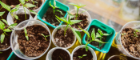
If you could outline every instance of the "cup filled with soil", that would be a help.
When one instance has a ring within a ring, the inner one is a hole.
[[[53,42],[55,46],[60,47],[66,48],[67,49],[71,47],[75,44],[76,40],[76,37],[72,31],[68,26],[68,29],[66,30],[65,31],[66,25],[62,25],[60,26],[59,26],[53,30],[52,35],[52,42]]]
[[[35,59],[39,58],[45,54],[48,50],[50,48],[51,42],[51,36],[49,28],[43,23],[37,20],[27,20],[25,21],[24,21],[18,24],[14,29],[11,35],[11,40],[10,44],[11,42],[11,47],[13,51],[16,55],[17,56],[22,59]]]
[[[124,54],[127,56],[131,57],[135,59],[140,59],[140,40],[139,42],[140,34],[140,22],[138,21],[131,21],[133,22],[129,22],[124,25],[118,34],[116,38],[116,42],[119,50]]]
[[[109,56],[108,60],[127,60],[127,58],[123,56],[119,55],[114,55],[110,57]]]
[[[63,48],[59,47],[54,47],[56,48],[53,48],[47,53],[46,60],[72,60],[71,56],[69,51]]]
[[[25,12],[22,6],[17,10],[19,11],[14,12],[12,16],[10,12],[9,12],[7,16],[7,21],[9,25],[13,24],[14,23],[18,23],[18,24],[23,21],[26,20],[32,19],[32,17],[29,10],[26,8],[25,7],[26,13]],[[17,15],[18,17],[18,19],[15,18],[14,15]]]
[[[79,45],[81,46],[77,46],[72,52],[71,56],[73,60],[97,60],[96,54],[92,48],[88,47],[88,48],[87,52],[85,48],[87,46],[84,45]]]
[[[113,40],[115,36],[115,30],[114,29],[99,21],[95,19],[91,21],[93,22],[90,23],[90,25],[87,30],[89,32],[90,36],[89,38],[86,34],[83,36],[82,43],[86,45],[88,42],[89,44],[87,45],[94,49],[101,52],[106,53],[109,51],[112,44]],[[93,38],[93,35],[95,35],[95,38]]]
[[[81,22],[71,25],[72,27],[75,28],[77,31],[82,31],[82,30],[80,30],[80,28],[79,27],[80,27],[85,30],[88,28],[91,21],[91,17],[90,17],[90,14],[86,10],[81,8],[79,10],[77,14],[77,10],[74,9],[70,11],[70,14],[72,14],[73,16],[76,16],[70,20],[83,20]],[[67,15],[67,21],[69,19],[69,15]],[[78,26],[80,26],[78,27]]]
[[[61,3],[62,3],[54,0],[54,2],[50,0],[45,1],[45,2],[39,12],[38,12],[38,16],[37,17],[38,19],[50,26],[50,27],[52,27],[52,28],[56,28],[57,26],[62,25],[63,22],[60,22],[56,19],[56,16],[58,16],[58,17],[66,17],[67,16],[67,11],[69,11],[69,7]],[[54,3],[56,3],[54,4]],[[54,6],[52,7],[52,6]],[[55,15],[57,15],[55,16]],[[55,5],[56,4],[56,5]],[[54,8],[55,7],[55,8]]]

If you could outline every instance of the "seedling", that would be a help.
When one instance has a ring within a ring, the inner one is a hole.
[[[81,55],[83,56],[79,56],[77,57],[82,58],[88,55],[86,54]]]
[[[31,0],[33,3],[33,4],[38,3],[37,1]]]
[[[24,28],[24,31],[26,39],[29,40],[29,39],[26,28]]]
[[[30,11],[30,12],[36,15],[38,15],[35,11],[31,10]]]
[[[63,60],[62,57],[59,56],[60,59]]]
[[[28,0],[19,0],[20,2],[23,6],[23,7],[25,14],[25,19],[27,19],[25,7],[27,8],[31,8],[36,6],[30,3],[25,3],[27,1],[28,2]]]
[[[74,6],[75,10],[77,10],[76,17],[77,20],[79,9],[85,6],[86,5],[81,4],[69,3],[69,4]]]
[[[68,25],[73,25],[73,24],[81,22],[83,20],[69,20],[74,17],[70,16],[71,17],[67,20],[66,18],[62,17],[61,18],[57,16],[55,17],[57,18],[59,22],[62,21],[66,23],[67,25],[65,29],[64,30],[64,37],[68,28],[69,27],[70,27],[74,34],[77,38],[80,44],[81,44],[81,35],[79,31],[76,31],[71,27]],[[61,21],[59,21],[59,20],[60,20]]]
[[[135,29],[134,34],[135,37],[137,37],[139,36],[135,33],[139,32],[139,29]]]
[[[11,24],[10,27],[9,25],[7,29],[5,25],[1,20],[0,22],[0,28],[3,32],[0,36],[0,42],[3,43],[4,41],[5,35],[8,35],[7,32],[11,32],[12,30],[11,29],[17,25],[17,23]],[[7,22],[6,23],[7,25]]]
[[[44,40],[48,41],[47,38],[49,35],[40,34],[46,39]]]

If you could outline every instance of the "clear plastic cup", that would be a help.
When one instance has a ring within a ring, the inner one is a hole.
[[[46,60],[52,60],[52,55],[55,50],[60,49],[64,50],[65,51],[69,54],[70,58],[70,60],[72,60],[71,56],[69,51],[61,47],[56,47],[52,49],[47,53]]]
[[[88,24],[86,28],[83,29],[86,30],[89,26],[91,21],[91,17],[89,13],[84,9],[80,8],[78,12],[78,14],[82,14],[87,16]],[[72,14],[76,14],[77,12],[77,10],[73,9],[69,12]],[[74,29],[81,32],[83,30]],[[69,16],[68,14],[67,17],[67,21],[69,17]]]
[[[113,58],[117,57],[121,59],[122,60],[127,60],[127,58],[120,55],[114,55],[108,58],[108,60],[111,60]]]
[[[12,50],[16,55],[17,56],[22,59],[35,59],[39,58],[45,54],[47,52],[51,45],[51,34],[49,29],[43,22],[36,20],[26,20],[22,22],[17,25],[12,32],[11,36],[10,40],[11,38],[10,43]],[[18,41],[17,42],[18,36],[17,32],[19,32],[24,29],[24,28],[29,26],[33,26],[34,25],[40,25],[44,27],[44,29],[45,27],[48,32],[49,32],[50,36],[48,37],[50,37],[49,41],[50,39],[49,45],[45,52],[38,56],[34,57],[29,57],[25,55],[20,51]]]
[[[86,45],[81,45],[79,46],[78,46],[73,50],[71,55],[72,59],[73,60],[73,56],[75,52],[76,51],[81,48],[84,48],[85,46]],[[92,48],[88,47],[88,48],[91,53],[93,57],[93,60],[97,60],[97,58],[96,54]]]
[[[140,21],[131,21],[133,22],[129,22],[125,24],[117,35],[115,40],[115,44],[116,43],[118,48],[121,52],[127,56],[131,57],[135,59],[140,59],[140,58],[133,56],[127,51],[125,49],[123,45],[122,46],[121,37],[121,33],[123,29],[128,28],[139,29],[140,27]]]

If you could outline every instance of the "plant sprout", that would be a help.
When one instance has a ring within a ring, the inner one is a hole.
[[[60,59],[63,60],[62,57],[59,56]]]
[[[23,7],[25,14],[25,19],[27,19],[25,7],[28,8],[34,7],[36,6],[30,3],[24,3],[29,1],[27,0],[19,0],[20,2],[23,6]]]
[[[55,17],[57,18],[59,22],[62,21],[66,23],[67,23],[67,25],[65,29],[64,30],[64,37],[68,28],[69,27],[70,27],[74,34],[77,38],[80,44],[81,44],[81,35],[79,31],[76,31],[71,27],[68,25],[73,25],[73,24],[81,22],[83,20],[69,20],[74,17],[71,16],[68,20],[66,18],[62,17],[61,18],[57,16]],[[59,20],[60,20],[61,21],[59,21]]]
[[[37,1],[31,0],[33,3],[33,4],[38,3]]]
[[[139,29],[135,29],[134,34],[135,37],[137,37],[139,36],[135,33],[139,32]]]
[[[82,58],[88,55],[86,54],[81,55],[83,56],[79,56],[77,57]]]
[[[75,10],[77,10],[76,17],[77,20],[79,10],[80,8],[86,6],[82,4],[81,4],[69,3],[69,4],[74,6]]]
[[[46,39],[44,40],[48,41],[47,38],[49,35],[40,34]]]
[[[29,40],[29,39],[26,28],[24,28],[24,31],[26,39]]]
[[[17,25],[17,23],[11,24],[10,27],[9,25],[7,29],[5,25],[6,23],[7,25],[7,21],[5,24],[1,21],[0,22],[0,28],[3,32],[0,36],[0,42],[3,43],[4,41],[5,35],[8,35],[7,32],[11,32],[12,30],[11,29]]]

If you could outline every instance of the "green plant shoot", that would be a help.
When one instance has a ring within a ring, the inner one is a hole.
[[[78,56],[78,58],[82,58],[88,55],[86,54],[81,55],[83,56]]]
[[[24,28],[24,31],[26,39],[29,40],[29,39],[26,28]]]
[[[74,6],[75,10],[77,10],[76,17],[77,20],[79,9],[85,6],[86,5],[81,4],[69,3],[69,4]]]
[[[46,39],[44,40],[48,41],[47,38],[49,35],[40,34]]]

